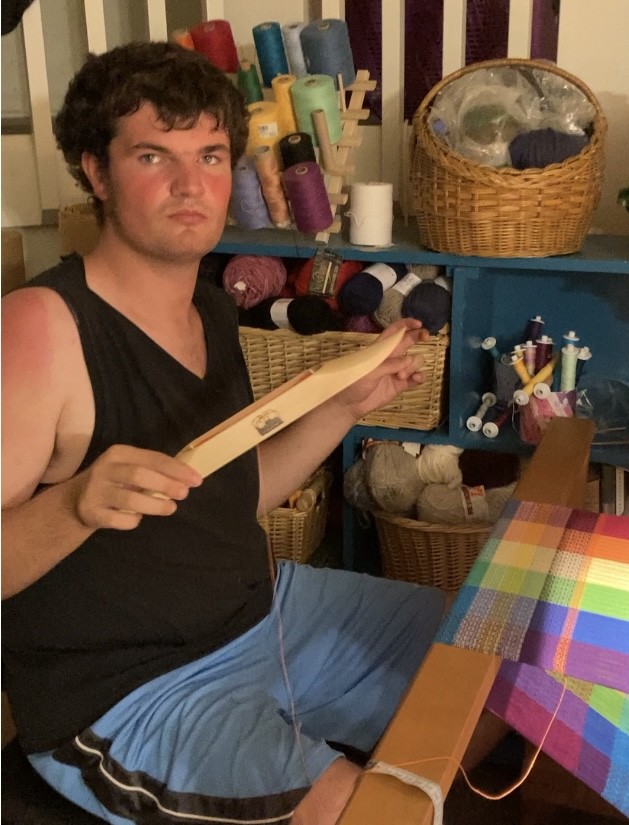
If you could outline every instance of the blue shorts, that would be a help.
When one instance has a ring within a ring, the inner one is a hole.
[[[67,745],[53,752],[30,755],[31,764],[50,784],[75,803],[111,823],[286,823],[311,785],[340,754],[328,742],[341,743],[367,753],[372,750],[385,729],[435,635],[445,605],[441,591],[355,573],[283,562],[279,566],[273,608],[267,617],[236,640],[206,656],[159,677],[138,688]]]

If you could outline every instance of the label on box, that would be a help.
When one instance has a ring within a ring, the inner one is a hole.
[[[464,512],[466,520],[471,520],[478,521],[489,520],[488,504],[486,499],[484,486],[480,485],[471,487],[472,486],[461,485],[460,490]]]
[[[312,271],[308,289],[310,294],[326,296],[334,296],[336,283],[342,262],[342,258],[337,254],[328,249],[319,249],[314,256]]]

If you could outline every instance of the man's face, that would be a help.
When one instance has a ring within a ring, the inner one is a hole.
[[[116,134],[110,143],[108,168],[99,173],[100,183],[96,193],[104,203],[105,218],[120,240],[136,252],[165,262],[192,263],[212,249],[220,239],[225,222],[231,189],[230,143],[227,133],[216,128],[216,121],[211,116],[202,114],[194,128],[166,130],[152,105],[147,103],[131,115],[120,118]]]

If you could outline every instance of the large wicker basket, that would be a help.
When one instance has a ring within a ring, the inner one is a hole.
[[[492,531],[492,525],[483,523],[456,525],[435,524],[398,516],[384,511],[376,511],[374,515],[379,542],[383,575],[388,578],[405,580],[425,585],[431,585],[448,592],[456,591],[462,585],[479,553]]]
[[[497,257],[528,257],[571,253],[579,250],[590,227],[592,213],[600,198],[604,160],[604,139],[607,125],[599,103],[589,88],[577,78],[555,65],[542,61],[510,58],[476,63],[451,73],[434,86],[414,114],[411,144],[411,183],[414,212],[418,220],[420,242],[429,249],[466,255]],[[503,66],[519,66],[555,73],[580,89],[595,108],[591,137],[586,147],[577,155],[543,168],[519,170],[481,165],[455,152],[429,127],[428,118],[435,96],[451,82],[477,69]]]
[[[301,335],[288,330],[275,330],[271,331],[248,327],[240,327],[240,340],[256,400],[301,372],[318,364],[372,343],[377,336],[371,333],[329,332],[312,335]],[[442,421],[446,362],[449,340],[448,335],[434,335],[426,342],[416,344],[410,350],[410,354],[420,354],[424,360],[425,383],[403,393],[391,403],[365,417],[361,423],[369,425],[426,430],[435,428]]]
[[[260,519],[260,523],[268,536],[271,549],[275,559],[290,560],[301,563],[306,562],[321,543],[325,533],[329,502],[329,494],[332,478],[331,473],[322,466],[311,478],[322,476],[323,492],[315,503],[304,510],[299,510],[294,507],[278,507]]]

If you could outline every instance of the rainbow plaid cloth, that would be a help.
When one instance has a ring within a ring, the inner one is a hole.
[[[437,641],[499,655],[504,661],[486,705],[532,742],[539,745],[559,703],[564,681],[567,688],[543,747],[550,756],[629,816],[629,518],[581,511],[563,507],[510,500],[439,630]]]

